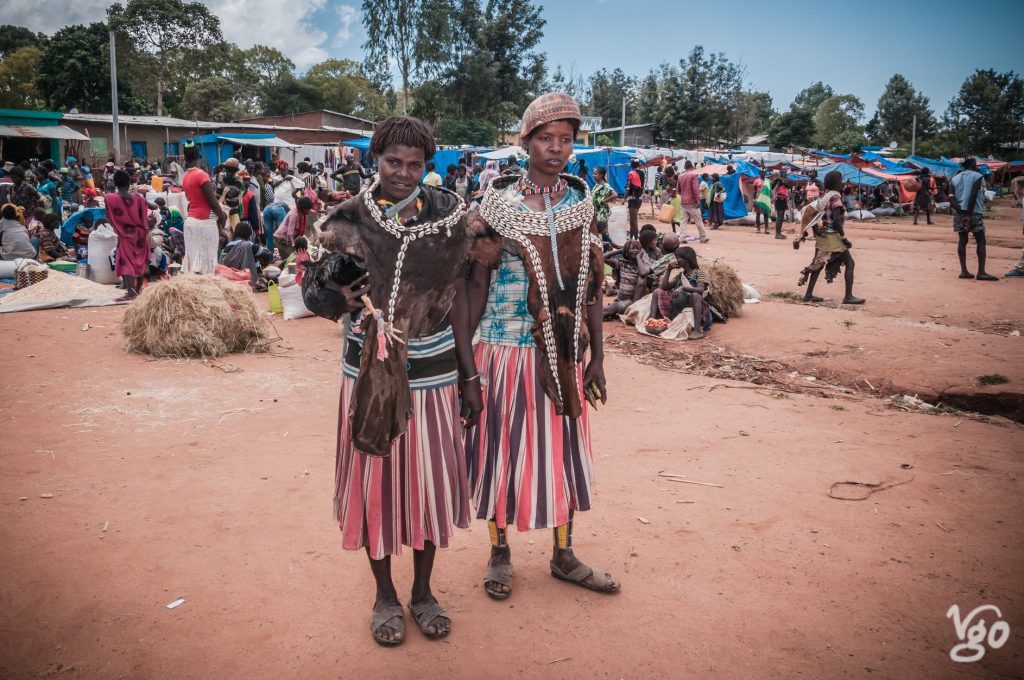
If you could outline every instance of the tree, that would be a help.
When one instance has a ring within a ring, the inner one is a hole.
[[[271,116],[284,115],[319,109],[323,108],[323,101],[321,93],[315,86],[288,74],[278,86],[273,96],[266,104],[264,115]]]
[[[489,122],[477,119],[464,121],[452,120],[446,120],[439,124],[435,131],[438,141],[443,144],[470,144],[478,146],[489,146],[495,143],[498,137],[498,128]]]
[[[945,124],[962,142],[961,153],[992,153],[999,150],[1000,144],[1017,141],[1024,137],[1024,79],[1012,71],[1000,73],[990,69],[982,70],[978,69],[964,82],[956,97],[950,102],[945,115]]]
[[[602,117],[603,125],[607,127],[620,123],[622,114],[623,100],[625,100],[628,125],[637,122],[638,83],[635,78],[628,76],[620,69],[616,68],[612,71],[602,69],[596,72],[590,79],[589,115]],[[652,122],[646,119],[640,122]]]
[[[868,133],[874,141],[884,144],[894,140],[903,143],[909,143],[913,134],[912,128],[915,115],[917,120],[916,135],[919,140],[936,134],[937,122],[929,106],[929,99],[914,89],[908,80],[900,74],[895,74],[891,78],[879,100],[876,116],[869,124]]]
[[[31,110],[41,108],[45,102],[35,86],[34,79],[41,51],[36,46],[27,46],[7,53],[0,62],[0,108],[27,109]]]
[[[751,134],[762,134],[768,132],[772,122],[777,115],[774,109],[771,95],[766,92],[743,92],[741,96],[739,107],[739,118],[741,122],[741,129]]]
[[[814,83],[798,93],[791,105],[789,110],[801,110],[809,112],[813,115],[818,109],[822,102],[835,94],[830,86],[824,84],[820,81]]]
[[[846,132],[855,131],[863,140],[863,131],[860,125],[860,121],[863,117],[863,103],[853,95],[834,95],[822,101],[814,115],[815,136],[813,141],[820,146],[827,147],[835,145],[837,139]],[[851,139],[848,135],[845,139]]]
[[[774,120],[769,129],[769,141],[771,146],[777,148],[783,148],[796,145],[801,146],[811,145],[815,131],[813,117],[810,112],[802,109],[788,111],[780,115]]]
[[[864,133],[858,128],[850,128],[840,132],[819,145],[822,149],[834,153],[850,153],[858,150],[867,142]]]
[[[46,39],[45,35],[41,34],[37,34],[22,26],[8,25],[0,25],[0,59],[5,58],[10,54],[22,48],[30,46],[39,47]]]
[[[113,29],[130,37],[138,50],[152,54],[157,58],[156,87],[156,115],[163,115],[164,82],[169,66],[174,55],[190,48],[223,42],[219,18],[198,2],[185,3],[181,0],[128,0],[125,6],[115,2],[108,8],[108,19]]]
[[[602,134],[597,136],[595,146],[619,146],[615,139],[607,135]]]
[[[235,120],[249,111],[238,104],[234,93],[235,89],[231,82],[220,76],[210,76],[186,87],[181,106],[188,118],[216,121],[228,121]]]
[[[437,45],[436,52],[440,55],[447,54],[447,62],[438,71],[439,75],[420,83],[413,111],[436,123],[443,119],[464,120],[480,119],[502,129],[517,120],[529,102],[542,89],[545,73],[544,56],[534,51],[543,35],[541,9],[528,0],[489,0],[482,9],[478,0],[461,0],[451,15],[453,42],[449,46]]]
[[[305,82],[315,87],[321,92],[324,107],[333,110],[369,119],[378,119],[386,116],[388,109],[384,95],[376,89],[366,76],[359,62],[346,59],[330,59],[310,67],[303,78]]]
[[[449,19],[454,10],[451,0],[362,0],[362,16],[368,37],[362,47],[366,52],[366,71],[379,83],[383,81],[390,61],[399,70],[402,86],[403,113],[408,111],[411,78],[415,75],[436,70],[438,63],[443,63],[447,48],[453,39]]]
[[[58,31],[43,45],[37,66],[36,86],[51,109],[66,110],[73,108],[96,113],[109,113],[111,109],[111,97],[109,67],[109,31],[104,23],[93,23],[88,26],[72,25]],[[120,110],[125,113],[138,114],[146,113],[145,105],[134,98],[130,84],[120,78],[120,66],[132,56],[126,52],[118,54],[118,100]]]
[[[636,121],[642,123],[651,123],[655,138],[660,138],[660,130],[656,127],[657,111],[660,95],[659,83],[656,75],[652,70],[640,84],[637,97],[635,116]]]

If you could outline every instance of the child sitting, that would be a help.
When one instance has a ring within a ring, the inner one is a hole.
[[[88,246],[89,236],[94,227],[94,222],[93,217],[89,212],[82,216],[81,221],[77,224],[73,233],[72,238],[76,256],[80,260],[87,259],[88,253]]]
[[[297,237],[294,243],[295,249],[296,283],[301,285],[305,269],[304,262],[311,261],[311,257],[308,252],[308,240],[304,237]]]

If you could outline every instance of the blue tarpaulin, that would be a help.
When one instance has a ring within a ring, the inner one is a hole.
[[[726,194],[726,198],[723,204],[723,219],[727,220],[741,218],[748,214],[742,195],[740,187],[740,174],[736,173],[730,175],[721,175],[718,181],[722,186]],[[704,210],[703,215],[705,220],[708,216],[708,211]],[[709,185],[714,183],[709,178]],[[701,174],[701,168],[696,171]]]
[[[840,171],[843,177],[843,182],[849,182],[856,185],[873,187],[884,183],[885,180],[881,178],[866,172],[861,169],[847,163],[836,163],[831,165],[808,168],[804,169],[813,169],[817,171],[819,179],[823,179],[826,174],[834,170]]]
[[[931,173],[949,177],[951,177],[960,171],[960,164],[946,159],[935,160],[915,155],[907,157],[906,161],[920,168],[928,168]]]
[[[61,241],[69,246],[73,243],[72,236],[76,228],[81,221],[84,215],[88,214],[92,216],[94,222],[101,218],[106,220],[106,212],[105,208],[97,208],[84,208],[70,215],[61,227]]]
[[[363,152],[367,152],[369,149],[371,138],[367,137],[359,138],[348,140],[341,142],[342,145],[358,149]]]
[[[568,163],[565,172],[574,175],[578,172],[580,158],[585,161],[588,171],[588,184],[593,184],[592,172],[597,167],[605,167],[608,172],[608,182],[620,196],[625,193],[627,178],[633,156],[628,152],[616,149],[606,148],[576,151],[576,161]],[[647,173],[654,172],[656,168],[647,168]]]

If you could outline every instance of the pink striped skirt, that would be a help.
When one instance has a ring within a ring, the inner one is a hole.
[[[537,362],[544,360],[535,347],[520,347],[479,343],[475,352],[483,388],[484,408],[478,425],[467,432],[467,448],[470,453],[470,473],[478,519],[493,520],[502,528],[513,525],[520,531],[561,526],[569,520],[569,510],[584,511],[590,509],[593,472],[588,406],[584,400],[582,415],[575,421],[556,413],[554,405],[540,386]],[[582,365],[576,369],[582,375]]]
[[[354,385],[353,378],[343,377],[340,397],[336,479],[334,503],[335,516],[340,525],[343,548],[353,550],[368,548],[370,558],[381,559],[388,555],[401,555],[403,545],[420,551],[427,541],[445,549],[456,527],[465,528],[470,524],[469,493],[459,411],[458,389],[456,385],[412,391],[413,414],[406,433],[392,443],[389,457],[370,457],[353,449],[348,415],[350,395]]]

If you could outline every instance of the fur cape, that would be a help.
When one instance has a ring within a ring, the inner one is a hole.
[[[451,236],[444,227],[436,234],[419,237],[407,246],[393,322],[404,340],[422,337],[445,322],[455,294],[455,281],[464,273],[471,242],[467,222],[464,216],[451,227]],[[377,360],[377,320],[368,315],[362,319],[361,331],[365,334],[358,377],[355,382],[349,414],[355,449],[368,455],[387,456],[392,442],[407,431],[412,405],[407,369],[407,347],[397,342],[388,346],[386,359]],[[374,306],[387,312],[401,240],[386,231],[373,218],[360,193],[336,207],[324,224],[323,244],[328,250],[356,256],[365,263],[369,276],[369,296]],[[420,194],[424,204],[419,217],[408,225],[414,227],[445,218],[457,210],[464,210],[462,202],[452,191],[423,185]]]
[[[541,386],[554,404],[558,414],[575,419],[582,413],[581,385],[577,385],[576,366],[582,359],[590,339],[587,323],[588,305],[597,300],[602,286],[604,269],[603,254],[591,203],[590,215],[574,229],[557,234],[559,264],[565,286],[565,291],[559,289],[549,235],[528,234],[523,236],[537,252],[539,262],[534,262],[527,249],[520,243],[499,233],[499,225],[489,224],[481,213],[487,213],[487,201],[503,201],[502,192],[520,179],[516,176],[502,176],[491,181],[480,209],[471,216],[474,230],[483,235],[474,242],[471,259],[484,266],[495,269],[499,264],[502,250],[506,249],[523,259],[528,277],[527,307],[534,319],[532,333],[536,346],[547,359],[538,363]],[[561,175],[571,188],[585,193],[584,201],[591,202],[588,186],[576,176]],[[578,278],[583,261],[582,241],[585,237],[588,242],[588,272],[581,291]],[[538,265],[543,272],[548,304],[544,305],[540,282],[537,272]],[[553,347],[546,341],[543,324],[550,319]],[[555,357],[555,371],[548,360],[551,352]],[[579,315],[577,336],[577,309]]]

